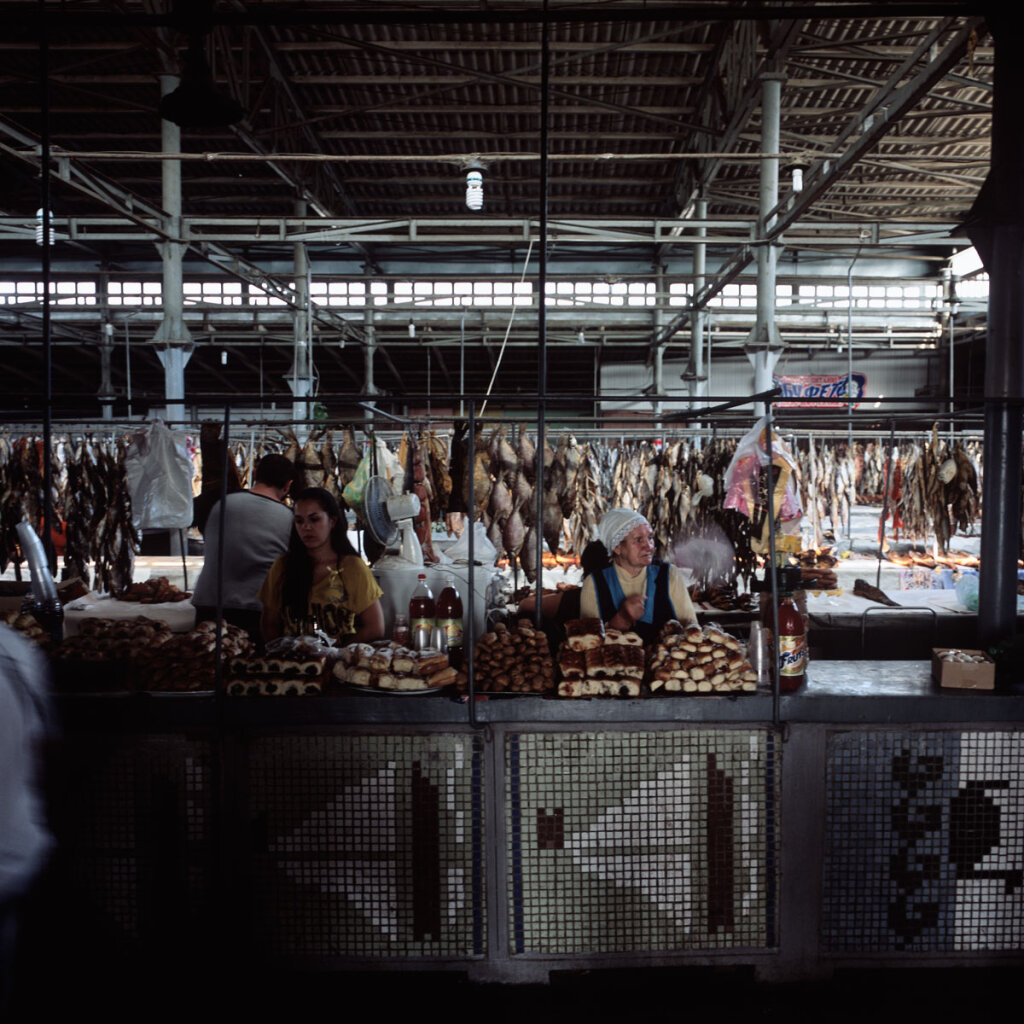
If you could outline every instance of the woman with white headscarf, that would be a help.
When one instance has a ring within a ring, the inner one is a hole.
[[[696,622],[696,616],[682,575],[676,567],[654,559],[653,531],[645,517],[631,509],[617,508],[605,513],[598,527],[598,537],[611,557],[608,567],[589,576],[584,582],[581,599],[581,615],[585,618],[601,618],[609,628],[637,632],[647,644],[654,641],[662,625],[671,618],[687,624]]]

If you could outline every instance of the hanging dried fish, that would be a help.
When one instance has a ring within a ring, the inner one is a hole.
[[[337,456],[337,472],[339,491],[352,481],[360,463],[362,455],[355,441],[354,432],[351,426],[344,426],[342,433],[342,443]]]
[[[511,509],[504,526],[502,536],[504,549],[510,561],[517,557],[522,548],[525,539],[526,531],[518,504]]]
[[[535,525],[531,525],[526,532],[518,558],[520,567],[529,582],[534,583],[537,578],[538,532]]]

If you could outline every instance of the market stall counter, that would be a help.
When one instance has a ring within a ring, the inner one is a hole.
[[[1024,963],[1024,729],[1024,696],[938,692],[928,662],[811,662],[803,691],[774,700],[771,693],[588,700],[517,696],[476,699],[347,691],[314,697],[157,699],[143,693],[121,701],[70,698],[62,701],[68,761],[62,840],[83,901],[125,942],[143,949],[166,933],[167,891],[177,892],[193,926],[215,923],[250,960],[315,969],[411,968],[466,971],[483,980],[536,981],[552,971],[581,967],[748,964],[764,978],[803,978],[842,966]]]

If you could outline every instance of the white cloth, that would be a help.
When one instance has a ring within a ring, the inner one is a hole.
[[[165,622],[172,632],[179,633],[189,632],[195,627],[196,609],[187,600],[152,604],[119,600],[108,596],[91,593],[66,605],[63,610],[63,637],[68,638],[79,634],[85,620],[98,618],[124,620],[133,620],[140,616]]]
[[[225,500],[225,526],[226,540],[224,545],[223,608],[260,611],[261,607],[257,594],[273,562],[287,551],[293,517],[291,509],[275,499],[248,491],[240,491],[227,496]],[[209,607],[217,605],[217,570],[220,546],[220,502],[213,506],[207,521],[205,537],[204,566],[194,589],[193,604],[197,607]]]

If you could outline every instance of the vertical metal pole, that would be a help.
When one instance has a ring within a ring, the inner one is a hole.
[[[469,533],[467,548],[468,563],[467,568],[467,606],[470,611],[468,618],[464,620],[465,628],[465,662],[468,679],[469,722],[473,728],[482,728],[483,723],[478,722],[476,715],[474,650],[475,646],[475,591],[474,586],[475,564],[475,458],[476,414],[475,401],[471,398],[469,403],[467,443],[469,451],[468,466],[469,484],[467,526]]]
[[[691,320],[691,364],[695,382],[690,392],[695,395],[704,394],[705,377],[703,350],[707,317],[706,309],[702,307]],[[693,294],[700,293],[706,282],[706,242],[707,228],[702,224],[694,230],[697,238],[702,240],[693,245]],[[707,212],[707,200],[702,198],[695,201],[695,216],[700,221],[706,220]]]
[[[655,336],[660,336],[664,318],[664,309],[667,302],[665,275],[663,264],[658,264],[653,267],[656,283],[655,304],[653,320],[653,328]],[[657,345],[653,353],[652,380],[653,396],[659,396],[664,393],[663,362],[666,345]],[[657,398],[653,403],[654,416],[660,420],[663,410],[663,402]]]
[[[465,416],[465,404],[464,400],[465,390],[465,314],[463,311],[460,321],[460,353],[459,376],[459,391],[460,395],[459,408],[459,415],[461,419]],[[514,309],[515,296],[513,292],[513,307]]]
[[[364,359],[364,392],[368,398],[368,405],[372,406],[377,391],[374,378],[374,357],[376,345],[375,320],[375,311],[371,301],[367,302],[364,314],[364,332],[365,336]],[[372,408],[367,411],[368,420],[373,421]],[[371,272],[368,267],[367,273],[368,277]]]
[[[772,403],[766,403],[766,427],[768,464],[764,472],[768,473],[766,510],[769,528],[769,554],[767,572],[770,577],[773,664],[774,670],[772,689],[772,713],[774,726],[778,728],[781,720],[780,709],[780,653],[778,584],[776,562],[776,538],[774,504],[774,478],[772,473],[774,457],[773,431],[774,427]]]
[[[190,335],[184,323],[183,269],[184,245],[179,242],[182,237],[181,163],[176,159],[166,159],[161,162],[162,186],[162,206],[167,215],[166,227],[169,240],[159,245],[162,261],[162,291],[163,319],[153,339],[158,345],[158,354],[164,370],[166,417],[173,424],[185,421],[185,392],[184,371],[192,350]],[[181,135],[179,126],[163,118],[161,124],[162,151],[167,154],[178,153],[181,149]],[[177,87],[180,78],[173,74],[160,74],[161,95],[166,96]]]
[[[847,459],[849,464],[853,454],[853,412],[854,408],[853,383],[853,324],[852,319],[853,297],[852,292],[853,268],[856,261],[856,256],[848,268],[848,309],[847,332],[847,404],[848,434]],[[852,502],[849,503],[850,510],[847,521],[847,550],[852,549]]]
[[[878,560],[876,574],[876,587],[880,587],[880,576],[882,560],[884,556],[883,549],[888,512],[890,492],[890,485],[891,469],[895,444],[895,430],[894,421],[891,420],[889,442],[887,452],[883,501]]]
[[[548,0],[543,0],[544,17],[541,27],[541,57],[540,170],[539,220],[540,248],[538,260],[538,361],[537,365],[538,397],[537,462],[536,487],[536,513],[535,528],[538,532],[536,571],[536,610],[540,614],[543,594],[543,525],[545,428],[547,384],[546,363],[546,304],[548,205],[548,120],[549,98],[549,29],[547,20]]]
[[[784,75],[772,72],[762,76],[762,111],[761,144],[764,155],[760,161],[760,183],[757,261],[757,320],[745,351],[754,368],[754,393],[771,390],[773,370],[782,348],[775,320],[775,298],[778,245],[766,241],[775,224],[775,218],[771,213],[778,203],[781,90]],[[767,414],[767,403],[754,403],[754,416],[759,417]]]
[[[293,326],[293,359],[291,368],[287,379],[293,395],[292,417],[296,426],[312,418],[312,411],[309,399],[312,394],[312,356],[310,344],[311,319],[309,265],[307,249],[304,241],[293,244],[293,275],[296,299]],[[294,215],[301,218],[305,216],[307,209],[305,201],[300,199],[294,202]],[[298,432],[298,436],[304,440],[310,428],[305,424]]]
[[[781,136],[781,89],[784,76],[772,73],[762,77],[762,111],[761,140],[763,155],[760,161],[760,185],[759,189],[760,235],[765,239],[775,225],[776,217],[768,215],[778,205],[779,179],[779,151]],[[775,292],[778,246],[774,244],[764,244],[759,248],[757,262],[757,324],[763,328],[775,322]],[[767,390],[759,388],[755,384],[755,390]]]
[[[652,388],[654,395],[661,395],[664,391],[663,361],[665,345],[658,345],[654,348],[653,355],[652,380]],[[663,403],[659,400],[654,403],[654,410],[655,416],[660,418],[663,410]]]
[[[985,471],[983,485],[984,529],[982,533],[979,602],[979,641],[984,647],[1011,638],[1016,632],[1017,559],[1020,551],[1022,460],[1022,401],[1024,397],[1024,206],[1019,185],[1024,168],[1024,148],[1019,116],[1019,98],[1024,88],[1024,63],[1019,58],[1024,32],[1012,13],[994,9],[985,21],[993,37],[995,49],[991,165],[988,177],[968,218],[967,230],[990,276],[985,377]]]
[[[52,471],[51,460],[52,438],[52,347],[50,305],[51,273],[50,244],[51,231],[50,162],[50,111],[48,81],[49,77],[49,52],[47,31],[44,22],[40,37],[40,84],[42,129],[41,136],[41,180],[42,236],[42,332],[43,354],[43,482],[44,494],[42,528],[42,540],[50,574],[55,577],[57,568],[56,557],[52,536],[54,517],[52,498]]]
[[[950,445],[952,446],[955,440],[954,420],[955,412],[954,395],[955,391],[954,344],[954,319],[953,308],[951,303],[949,318],[949,410],[950,417],[949,422],[949,431]]]

